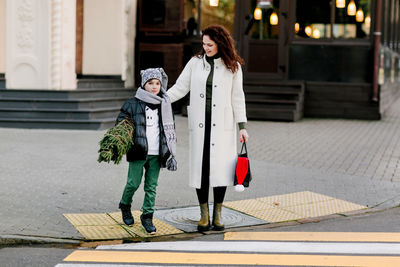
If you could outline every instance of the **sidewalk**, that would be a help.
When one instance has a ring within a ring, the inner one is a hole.
[[[251,121],[247,124],[250,137],[249,148],[253,178],[251,188],[239,194],[229,187],[225,201],[248,199],[304,191],[310,191],[369,207],[386,208],[400,204],[400,101],[397,101],[387,113],[382,121],[370,121],[314,119],[307,119],[294,123]],[[33,130],[0,128],[0,237],[18,237],[25,239],[33,239],[41,237],[63,239],[82,239],[82,235],[63,217],[64,213],[102,213],[118,211],[118,205],[125,182],[128,165],[124,160],[119,166],[97,162],[98,143],[105,131],[49,130]],[[187,185],[188,164],[188,144],[187,121],[186,117],[176,116],[178,143],[177,151],[178,172],[161,171],[156,204],[157,209],[192,206],[197,204],[195,191]],[[133,209],[140,210],[144,191],[141,187],[134,199]]]

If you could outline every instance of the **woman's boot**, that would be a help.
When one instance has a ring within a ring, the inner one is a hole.
[[[220,231],[224,230],[224,225],[222,221],[221,211],[222,209],[222,203],[214,203],[213,216],[213,220],[212,224],[213,226],[213,230]]]
[[[209,208],[208,203],[202,203],[204,204],[200,204],[200,211],[201,217],[198,223],[198,224],[197,228],[199,232],[208,231],[210,228],[210,223]]]

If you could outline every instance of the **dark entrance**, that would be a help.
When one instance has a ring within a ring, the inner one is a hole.
[[[251,0],[238,0],[236,3],[237,7],[235,35],[241,55],[244,59],[246,64],[243,70],[244,72],[245,81],[262,81],[286,78],[287,69],[288,39],[288,0],[267,0],[263,1]]]

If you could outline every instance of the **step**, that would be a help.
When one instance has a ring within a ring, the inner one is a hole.
[[[44,109],[86,109],[108,107],[121,107],[122,105],[127,99],[126,97],[101,97],[97,98],[65,99],[51,99],[53,98],[45,99],[36,98],[34,99],[7,98],[0,98],[0,108],[21,108]]]
[[[247,107],[247,111],[246,112],[249,119],[267,120],[288,121],[295,121],[299,120],[302,116],[302,112],[297,112],[293,110],[281,109],[275,109],[257,108]]]
[[[251,92],[254,93],[262,92],[263,93],[270,93],[287,94],[300,93],[304,93],[304,86],[287,86],[278,84],[276,85],[244,85],[244,89],[245,93]]]
[[[115,125],[115,118],[111,118],[92,120],[67,120],[45,119],[12,119],[0,118],[0,127],[17,128],[25,128],[48,129],[68,129],[91,130],[101,130],[110,128]]]
[[[106,79],[96,78],[82,78],[78,79],[78,90],[81,88],[101,88],[120,87],[124,87],[124,83],[125,82],[120,79],[110,79],[104,78]]]
[[[26,119],[66,119],[76,119],[81,120],[110,118],[112,117],[117,118],[117,117],[121,109],[112,107],[112,108],[85,109],[78,110],[72,109],[48,109],[14,108],[0,108],[0,118]]]
[[[246,100],[251,99],[279,99],[294,100],[298,100],[302,98],[302,95],[299,93],[293,93],[287,94],[275,93],[249,92],[251,93],[247,92],[245,94]]]
[[[291,100],[284,100],[264,99],[257,99],[247,100],[246,98],[246,106],[254,108],[278,109],[297,110],[301,109],[302,105],[299,101]]]
[[[31,90],[23,89],[15,90],[17,89],[0,90],[0,98],[30,99],[68,99],[84,98],[115,97],[127,97],[125,98],[133,97],[135,90],[131,88],[89,88],[91,89],[68,90],[60,90],[56,91],[52,90]]]
[[[0,78],[0,89],[6,88],[5,87],[5,82],[6,84],[5,78],[1,77]]]

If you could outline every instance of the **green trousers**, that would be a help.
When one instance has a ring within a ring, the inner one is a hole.
[[[145,195],[142,208],[142,213],[145,214],[153,213],[154,209],[156,194],[156,188],[158,184],[158,180],[160,169],[160,164],[159,160],[158,155],[148,155],[146,160],[140,160],[129,162],[129,167],[127,181],[124,191],[122,196],[121,203],[127,205],[131,205],[133,196],[139,187],[141,183],[143,175],[143,169],[145,170],[145,174],[144,187]]]

